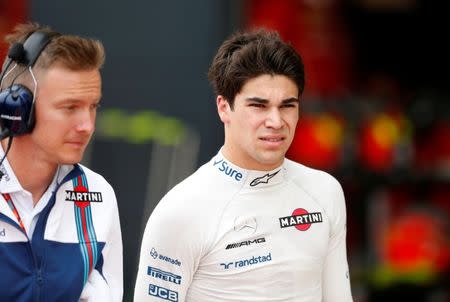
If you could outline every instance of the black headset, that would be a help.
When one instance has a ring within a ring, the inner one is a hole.
[[[21,84],[15,84],[13,80],[10,86],[0,91],[0,126],[1,128],[0,139],[23,135],[29,133],[33,130],[35,122],[34,104],[35,104],[36,81],[33,73],[31,69],[46,46],[56,34],[53,34],[42,31],[35,31],[29,35],[24,43],[14,43],[10,48],[8,52],[8,58],[4,66],[5,67],[0,77],[0,84],[8,76],[9,72],[6,72],[13,61],[16,65],[10,71],[15,68],[17,64],[24,65],[30,72],[34,81],[34,93],[28,88]]]

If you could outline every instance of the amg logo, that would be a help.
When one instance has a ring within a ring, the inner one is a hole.
[[[237,243],[228,244],[225,249],[230,249],[237,248],[243,246],[248,246],[252,244],[255,244],[262,243],[266,242],[264,237],[263,237],[252,240],[249,240]]]
[[[102,196],[101,192],[80,192],[68,190],[64,191],[66,192],[65,199],[66,201],[81,202],[102,202]]]
[[[181,281],[182,277],[171,273],[169,272],[164,271],[160,269],[149,266],[148,265],[148,269],[147,274],[155,278],[161,279],[165,281],[171,282],[177,284],[181,284]]]
[[[319,212],[315,212],[311,213],[307,213],[299,215],[296,215],[284,217],[279,218],[280,226],[282,228],[301,225],[309,225],[315,223],[319,223],[323,222],[322,218],[322,214]]]

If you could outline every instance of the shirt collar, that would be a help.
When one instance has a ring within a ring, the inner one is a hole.
[[[5,158],[3,162],[0,166],[0,170],[3,174],[3,176],[0,180],[0,193],[12,193],[21,191],[25,191],[18,180],[13,171],[11,167],[7,158]],[[60,165],[58,168],[56,173],[49,187],[53,192],[57,186],[64,178],[74,167],[73,165]],[[4,155],[4,151],[2,146],[0,143],[0,160]]]
[[[3,175],[0,180],[0,192],[3,193],[11,193],[16,192],[24,190],[23,189],[16,177],[11,167],[7,158],[6,157],[0,167],[0,171],[1,171]],[[0,143],[0,160],[4,155],[4,151],[2,146]]]

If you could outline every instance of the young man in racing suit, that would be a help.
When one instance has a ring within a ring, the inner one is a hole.
[[[208,76],[217,94],[217,109],[225,130],[225,142],[218,154],[166,194],[154,210],[148,221],[143,237],[134,296],[136,301],[163,301],[212,302],[235,301],[346,302],[352,301],[346,252],[346,212],[344,196],[340,184],[327,173],[309,168],[284,158],[292,141],[299,116],[300,99],[304,88],[304,70],[301,58],[290,45],[282,41],[277,33],[260,30],[233,35],[221,45],[211,65]]]
[[[122,301],[122,244],[116,196],[112,188],[103,177],[78,163],[81,159],[94,130],[96,112],[101,96],[101,82],[100,69],[104,61],[104,50],[100,41],[69,35],[59,34],[47,27],[42,27],[36,24],[24,24],[17,27],[14,33],[6,38],[12,45],[4,64],[1,78],[0,107],[1,139],[0,158],[0,276],[0,301],[13,301],[17,302],[40,301],[44,302],[77,301]]]

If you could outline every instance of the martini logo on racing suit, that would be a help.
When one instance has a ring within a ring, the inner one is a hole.
[[[280,170],[277,171],[271,174],[269,173],[265,174],[264,176],[258,177],[252,180],[252,181],[250,184],[250,186],[256,186],[263,183],[263,184],[267,184],[271,178],[272,178],[280,172]]]
[[[181,281],[182,277],[178,275],[173,274],[169,272],[164,271],[160,269],[149,266],[148,267],[147,274],[152,277],[177,284],[181,284]]]
[[[150,252],[150,254],[154,259],[158,259],[172,264],[174,265],[181,266],[181,262],[177,259],[173,259],[171,258],[158,253],[155,248],[152,248]]]
[[[322,217],[322,213],[318,212],[308,213],[304,208],[298,208],[293,211],[292,216],[288,216],[279,218],[280,226],[282,228],[290,227],[295,226],[295,228],[301,231],[307,231],[311,226],[311,224],[318,223],[322,223],[323,221]]]
[[[222,263],[219,264],[226,270],[232,268],[238,268],[255,265],[259,263],[268,262],[272,261],[272,257],[270,252],[268,255],[258,256],[252,256],[251,258],[242,260],[238,260],[234,262]]]
[[[213,166],[215,166],[217,167],[219,171],[223,172],[223,173],[231,178],[232,178],[239,182],[242,179],[243,175],[243,174],[238,171],[234,169],[230,166],[228,164],[225,160],[221,159],[217,161],[214,161]]]
[[[149,284],[149,295],[150,295],[166,300],[174,302],[178,302],[178,292],[159,286],[153,284]]]
[[[250,246],[251,244],[255,244],[262,243],[266,242],[265,238],[263,237],[252,240],[248,240],[237,243],[228,244],[225,249],[231,249],[240,247],[245,246]]]

